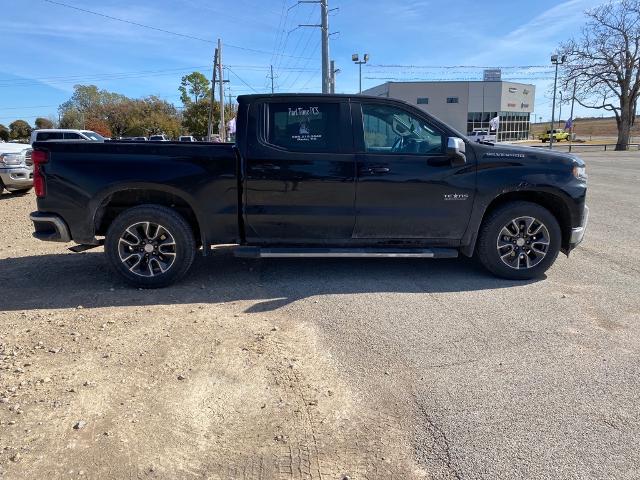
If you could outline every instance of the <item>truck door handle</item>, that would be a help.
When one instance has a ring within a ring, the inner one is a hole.
[[[272,164],[260,164],[252,167],[252,170],[263,171],[276,171],[280,170],[280,167],[276,165]]]

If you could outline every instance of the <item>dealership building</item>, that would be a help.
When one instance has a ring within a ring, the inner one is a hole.
[[[527,139],[530,131],[530,119],[535,102],[535,86],[533,85],[498,80],[496,81],[452,81],[388,82],[364,91],[362,94],[400,99],[416,106],[424,110],[463,133],[470,133],[477,129],[488,129],[491,118],[500,117],[500,124],[497,134],[498,141]]]

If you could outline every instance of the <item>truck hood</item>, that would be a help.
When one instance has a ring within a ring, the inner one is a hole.
[[[571,166],[575,165],[584,166],[584,162],[580,158],[573,154],[565,152],[561,152],[542,147],[531,147],[499,144],[497,145],[486,145],[480,144],[476,148],[476,152],[481,160],[487,161],[496,160],[501,161],[517,160],[526,162],[547,163],[562,163]]]
[[[11,153],[19,153],[25,150],[31,149],[31,145],[27,144],[7,143],[0,143],[0,154]]]

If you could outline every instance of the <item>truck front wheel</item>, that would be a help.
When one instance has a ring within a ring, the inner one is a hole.
[[[548,210],[537,204],[521,201],[505,204],[489,214],[481,228],[476,252],[480,261],[489,271],[500,277],[517,280],[525,280],[539,277],[551,267],[557,258],[561,244],[561,231],[557,220]]]
[[[162,288],[174,283],[186,274],[194,260],[196,247],[192,229],[182,216],[167,207],[152,205],[143,205],[126,210],[117,217],[108,229],[105,241],[105,252],[111,267],[131,285],[144,288]]]

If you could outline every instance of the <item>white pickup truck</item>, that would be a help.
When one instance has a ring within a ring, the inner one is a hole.
[[[496,143],[496,134],[486,130],[473,129],[475,130],[467,137],[473,142],[479,143],[485,141],[483,142],[487,142]]]
[[[28,192],[33,186],[33,164],[31,160],[31,154],[32,150],[30,145],[17,143],[6,143],[2,142],[0,145],[0,195],[5,189],[9,192],[19,194]]]

